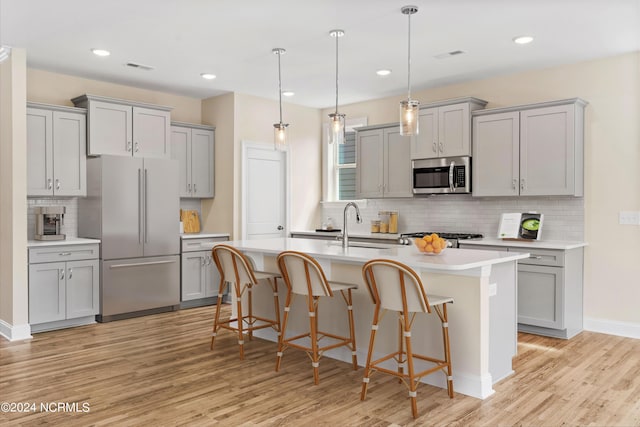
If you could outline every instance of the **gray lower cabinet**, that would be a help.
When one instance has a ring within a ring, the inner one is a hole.
[[[95,322],[95,316],[99,311],[99,277],[98,244],[93,245],[55,246],[29,249],[29,322],[31,326],[32,332],[37,332],[73,326]]]
[[[220,281],[220,275],[213,259],[211,249],[216,243],[228,241],[228,237],[207,237],[203,238],[182,238],[181,267],[181,308],[185,308],[211,304],[216,303]]]
[[[583,247],[566,250],[492,246],[467,245],[461,242],[460,248],[471,249],[496,250],[514,252],[529,252],[531,257],[518,261],[517,304],[518,331],[567,339],[572,337],[583,330]]]

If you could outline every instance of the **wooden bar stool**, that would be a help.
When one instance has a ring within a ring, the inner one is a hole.
[[[286,251],[279,254],[277,259],[279,268],[288,290],[285,304],[282,328],[279,343],[275,370],[279,371],[282,357],[284,350],[289,347],[295,348],[305,351],[312,361],[314,384],[319,384],[319,361],[325,351],[342,346],[351,348],[353,369],[358,370],[356,350],[354,320],[352,306],[352,292],[357,286],[352,284],[328,281],[320,264],[312,257],[304,253],[293,251]],[[335,291],[339,291],[347,305],[349,328],[349,337],[320,331],[318,327],[318,306],[321,296],[333,297]],[[290,311],[295,295],[304,295],[307,301],[309,321],[310,325],[309,332],[290,337],[285,336]],[[325,346],[320,344],[322,340],[328,341]],[[310,339],[310,344],[306,344]]]
[[[244,359],[244,334],[247,333],[250,341],[253,337],[253,331],[271,327],[280,335],[280,314],[277,279],[282,277],[278,274],[254,271],[250,260],[240,251],[229,245],[220,244],[213,247],[212,255],[221,276],[217,301],[217,306],[211,340],[211,351],[213,349],[215,338],[221,327],[238,333],[238,343],[240,347],[240,359]],[[262,280],[267,281],[273,290],[275,320],[253,315],[252,289]],[[232,285],[236,298],[237,316],[226,320],[220,320],[222,298],[227,281]],[[243,307],[242,298],[246,290],[248,293],[247,298],[248,314],[243,315]]]
[[[446,374],[449,397],[453,398],[454,394],[448,330],[447,303],[453,303],[453,298],[434,295],[427,295],[420,277],[413,269],[397,261],[381,259],[366,262],[363,267],[363,276],[375,306],[367,359],[361,393],[361,401],[366,398],[367,388],[371,374],[377,371],[396,376],[409,388],[413,418],[418,417],[416,393],[417,386],[422,377],[441,370]],[[432,307],[441,320],[444,351],[444,360],[413,353],[411,339],[411,327],[417,313],[432,313]],[[400,333],[398,351],[384,356],[376,360],[372,360],[375,339],[379,323],[387,310],[397,312]],[[414,365],[414,358],[434,365],[426,369],[416,372]],[[381,366],[384,362],[394,358],[398,365],[398,372]],[[403,373],[403,366],[406,362],[409,373]]]

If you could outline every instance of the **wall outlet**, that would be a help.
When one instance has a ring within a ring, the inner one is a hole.
[[[640,211],[619,211],[619,224],[624,225],[640,225]]]

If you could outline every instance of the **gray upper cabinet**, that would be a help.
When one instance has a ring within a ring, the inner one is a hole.
[[[180,197],[207,198],[214,197],[214,171],[215,127],[174,122],[171,127],[171,157],[179,162],[179,179]]]
[[[421,107],[419,114],[419,134],[411,138],[411,159],[423,159],[456,156],[471,156],[471,112],[483,108],[488,102],[473,97],[449,100],[436,103],[427,104]]]
[[[559,195],[582,196],[584,192],[583,168],[584,110],[586,101],[577,98],[526,106],[479,111],[473,114],[473,154],[472,187],[474,196],[548,196]]]
[[[170,107],[161,106],[92,95],[83,95],[71,100],[77,106],[88,108],[88,135],[87,154],[91,156],[104,154],[156,158],[170,158]]]
[[[410,154],[411,150],[410,137],[404,137],[400,135],[398,124],[374,126],[359,128],[357,132],[356,149],[356,193],[358,198],[412,197],[412,183]]]
[[[86,113],[85,109],[32,103],[27,103],[27,196],[86,196]]]

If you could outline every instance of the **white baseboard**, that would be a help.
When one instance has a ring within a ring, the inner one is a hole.
[[[0,319],[0,336],[1,336],[10,341],[16,341],[28,339],[32,339],[31,328],[29,324],[17,325],[12,325]]]
[[[584,329],[589,331],[632,338],[640,339],[640,323],[624,322],[597,318],[585,317],[584,320]]]

